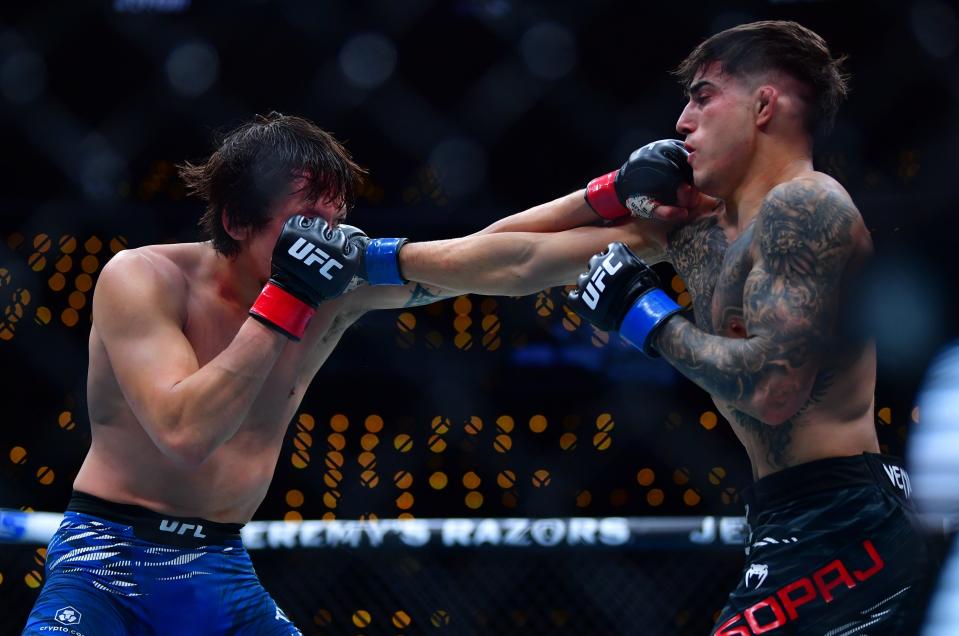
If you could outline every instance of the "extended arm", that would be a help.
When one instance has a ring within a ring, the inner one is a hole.
[[[586,188],[495,222],[477,234],[504,232],[558,232],[589,225],[595,225],[602,220],[614,220],[630,216],[668,221],[678,221],[686,218],[688,212],[676,206],[678,190],[685,184],[692,183],[692,174],[687,162],[684,144],[677,140],[669,139],[650,143],[636,150],[622,168],[592,180]]]
[[[440,287],[472,293],[521,296],[550,287],[574,282],[590,255],[612,241],[623,241],[652,263],[663,259],[667,226],[658,221],[634,219],[621,225],[609,227],[583,227],[555,233],[541,234],[519,232],[471,236],[462,238],[406,245],[400,254],[401,269],[408,279]]]
[[[662,261],[668,225],[657,221],[634,219],[617,226],[605,227],[583,227],[555,233],[511,232],[473,235],[456,239],[406,244],[399,253],[399,261],[404,277],[414,282],[398,287],[372,286],[363,285],[351,292],[346,300],[353,309],[362,310],[404,307],[427,304],[448,297],[469,293],[509,296],[527,295],[551,287],[574,282],[590,255],[613,240],[626,242],[652,262]]]
[[[832,340],[837,311],[841,276],[854,247],[854,233],[862,225],[858,213],[847,196],[811,180],[798,180],[779,185],[768,194],[757,218],[754,266],[745,283],[743,311],[748,337],[744,339],[709,335],[678,315],[668,320],[654,336],[654,347],[682,373],[710,393],[732,404],[734,408],[766,424],[778,425],[795,416],[809,400],[819,365]]]
[[[578,191],[497,222],[485,230],[464,238],[409,245],[405,239],[367,239],[358,235],[354,240],[365,256],[360,276],[375,286],[414,281],[415,285],[388,291],[356,289],[350,302],[359,310],[410,305],[412,299],[433,300],[458,293],[479,293],[493,295],[524,295],[556,285],[572,282],[590,254],[612,240],[627,243],[652,262],[662,259],[668,226],[661,218],[675,218],[679,194],[690,190],[691,173],[682,142],[675,140],[658,141],[636,150],[622,168],[591,181],[585,191]],[[614,226],[596,227],[595,222],[600,218],[618,223]]]
[[[159,450],[176,462],[191,465],[200,464],[219,446],[231,438],[242,424],[287,341],[285,337],[250,318],[245,321],[232,341],[221,353],[202,366],[182,330],[184,298],[183,284],[159,258],[128,250],[113,258],[99,278],[93,305],[94,329],[104,345],[122,391],[135,416]]]
[[[578,227],[595,225],[602,220],[588,205],[584,196],[584,190],[579,190],[559,198],[498,220],[475,234],[476,235],[507,232],[559,232]]]

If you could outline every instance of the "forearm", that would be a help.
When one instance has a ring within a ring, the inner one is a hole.
[[[476,234],[484,234],[508,232],[557,232],[588,225],[595,225],[602,219],[587,205],[584,195],[584,190],[578,190],[567,195],[496,221]]]
[[[530,294],[546,288],[573,283],[586,266],[591,256],[616,241],[626,242],[635,252],[651,263],[659,262],[663,255],[664,236],[663,225],[658,222],[638,219],[622,225],[581,227],[559,232],[536,233],[526,232],[508,232],[469,236],[452,240],[407,244],[399,253],[400,267],[406,279],[461,293],[516,296]]]
[[[288,340],[250,317],[242,326],[228,347],[202,367],[172,387],[169,402],[172,407],[166,422],[168,444],[174,455],[188,463],[200,463],[220,446],[231,438],[244,423],[265,382]]]
[[[404,276],[408,280],[462,293],[473,293],[491,295],[524,295],[543,289],[566,279],[562,271],[551,271],[545,262],[534,268],[529,267],[537,250],[536,242],[543,236],[525,232],[507,232],[431,242],[407,244],[400,252],[400,265]]]
[[[802,386],[785,383],[778,367],[769,364],[770,353],[761,338],[730,338],[706,333],[678,314],[665,322],[654,335],[653,345],[657,351],[685,376],[716,398],[731,404],[735,408],[767,424],[778,424],[795,414],[801,405]]]

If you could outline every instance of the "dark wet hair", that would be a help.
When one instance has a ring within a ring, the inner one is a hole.
[[[673,72],[687,88],[699,72],[711,63],[719,62],[725,74],[740,76],[776,70],[785,72],[807,86],[810,92],[806,117],[806,128],[811,135],[821,125],[828,129],[832,124],[839,107],[848,94],[848,75],[841,69],[847,57],[833,58],[824,39],[806,27],[791,21],[759,21],[730,28],[712,36],[697,46]]]
[[[290,183],[297,177],[306,177],[305,196],[311,202],[323,201],[353,208],[356,192],[365,172],[351,157],[347,150],[330,134],[304,118],[270,112],[225,133],[218,133],[215,138],[216,150],[205,160],[196,164],[186,162],[178,166],[179,173],[190,193],[206,201],[206,210],[198,222],[203,234],[218,252],[231,257],[239,252],[240,244],[228,234],[221,219],[221,211],[225,210],[230,228],[251,228],[256,233],[270,221],[270,206],[281,196],[287,193]]]

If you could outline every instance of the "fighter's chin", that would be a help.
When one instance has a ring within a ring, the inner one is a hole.
[[[709,179],[709,174],[703,170],[696,170],[694,167],[693,172],[693,187],[703,193],[712,196],[712,185]]]
[[[693,185],[698,191],[709,196],[717,197],[719,195],[715,194],[717,186],[710,177],[709,173],[701,170],[697,170],[693,169]]]

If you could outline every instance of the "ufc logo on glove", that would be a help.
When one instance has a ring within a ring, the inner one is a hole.
[[[616,254],[610,253],[602,262],[602,269],[597,269],[593,274],[582,295],[583,300],[590,309],[595,310],[599,301],[601,292],[605,290],[605,284],[603,280],[607,274],[614,275],[622,266],[622,262],[612,262]]]
[[[301,237],[289,248],[288,253],[298,260],[302,261],[304,265],[310,266],[316,263],[322,263],[320,270],[320,274],[329,280],[333,280],[329,270],[334,267],[342,269],[343,265],[321,249],[317,248],[314,244]]]

